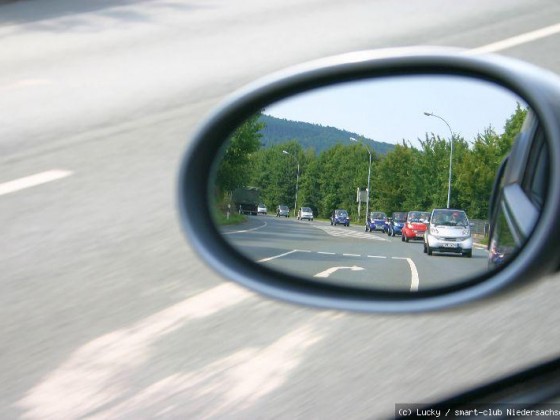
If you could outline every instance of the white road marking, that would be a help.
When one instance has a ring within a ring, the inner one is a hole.
[[[360,271],[364,270],[364,268],[356,266],[348,267],[343,266],[341,267],[332,267],[326,270],[315,275],[314,277],[323,278],[328,278],[330,275],[339,270],[343,270]]]
[[[371,258],[385,259],[388,257],[384,256],[375,256],[369,255],[366,257]]]
[[[327,252],[319,251],[316,253],[326,255],[336,255],[336,253],[331,252]]]
[[[497,52],[540,39],[560,33],[560,23],[558,23],[553,25],[543,28],[515,36],[483,46],[471,49],[465,53],[469,55]]]
[[[385,238],[380,237],[372,233],[367,233],[365,232],[352,230],[347,227],[318,226],[314,225],[315,228],[322,230],[326,233],[331,236],[338,237],[345,237],[349,238],[358,239],[374,240],[388,242],[389,240]]]
[[[158,361],[155,345],[171,333],[180,329],[189,321],[206,318],[240,303],[255,295],[232,283],[225,283],[196,295],[188,298],[139,321],[126,328],[119,329],[99,337],[78,348],[54,370],[49,373],[27,392],[17,405],[24,410],[22,418],[82,418],[113,403],[117,403],[130,395],[137,385],[135,378],[138,372],[142,372],[142,367]]]
[[[154,416],[161,416],[165,418],[177,417],[177,411],[185,414],[185,407],[191,411],[180,417],[209,418],[243,418],[244,411],[257,404],[293,379],[293,375],[309,357],[309,352],[328,335],[332,321],[340,318],[341,314],[329,312],[315,316],[269,344],[260,347],[246,346],[236,350],[231,354],[227,354],[209,364],[190,371],[172,372],[138,390],[138,384],[131,382],[131,391],[113,397],[114,405],[108,404],[96,413],[86,416],[93,420],[104,419],[153,417],[153,407],[165,407]],[[75,414],[65,418],[77,418],[81,408],[78,403]],[[211,400],[211,404],[204,403]]]
[[[417,269],[414,263],[411,258],[397,257],[392,257],[392,259],[401,260],[406,260],[408,263],[410,267],[411,273],[411,285],[410,290],[411,292],[418,291],[419,285],[419,277]]]
[[[0,184],[0,195],[12,193],[21,190],[39,185],[61,179],[70,176],[74,172],[56,169],[43,172],[33,175],[10,181]]]
[[[39,86],[49,85],[53,83],[51,80],[43,79],[23,79],[10,84],[0,86],[0,91],[14,90],[17,89],[30,87]]]
[[[353,257],[361,257],[361,255],[359,254],[354,254],[346,253],[341,254],[344,256]]]
[[[235,231],[223,232],[221,233],[225,235],[239,233],[244,233],[261,229],[267,226],[267,222],[264,222],[264,224],[258,227],[257,227],[250,229]]]
[[[275,259],[280,258],[293,253],[298,252],[298,250],[293,250],[285,253],[270,257],[259,260],[256,262],[262,263],[260,262],[265,262],[270,261]]]

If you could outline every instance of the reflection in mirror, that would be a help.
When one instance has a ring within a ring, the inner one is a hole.
[[[214,166],[214,177],[209,181],[215,188],[210,203],[216,225],[230,244],[248,258],[271,269],[316,281],[363,287],[380,290],[413,292],[447,286],[471,279],[491,269],[487,247],[490,224],[488,217],[492,188],[500,163],[509,154],[529,109],[521,98],[500,86],[462,76],[418,75],[389,77],[343,83],[306,92],[269,105],[242,125],[230,136]]]

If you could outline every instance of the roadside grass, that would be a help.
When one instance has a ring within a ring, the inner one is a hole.
[[[488,237],[486,237],[483,235],[474,234],[473,237],[474,241],[482,245],[488,245]]]
[[[218,208],[215,208],[213,214],[214,212],[214,219],[218,225],[224,226],[227,225],[234,225],[242,223],[247,221],[247,216],[241,214],[235,213],[230,213],[229,220],[226,214]]]

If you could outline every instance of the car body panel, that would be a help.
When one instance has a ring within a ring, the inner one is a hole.
[[[549,170],[550,160],[549,151],[544,140],[543,132],[533,114],[529,112],[517,137],[514,145],[509,155],[503,162],[494,185],[493,199],[490,204],[490,229],[488,245],[488,265],[489,269],[500,267],[512,259],[524,244],[536,225],[541,212],[549,182],[547,174]]]

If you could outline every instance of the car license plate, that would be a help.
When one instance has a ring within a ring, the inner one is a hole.
[[[422,233],[416,233],[416,237],[419,238],[423,238],[424,236],[424,234]]]
[[[457,244],[455,243],[442,243],[443,247],[450,248],[456,248],[457,246]]]

